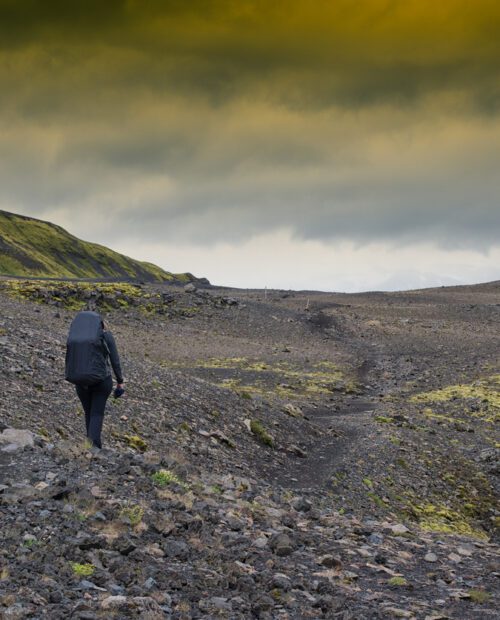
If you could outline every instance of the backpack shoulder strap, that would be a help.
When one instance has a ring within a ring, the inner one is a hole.
[[[102,339],[104,347],[105,350],[108,356],[109,358],[110,356],[110,350],[107,341],[106,342],[105,332],[103,332]]]

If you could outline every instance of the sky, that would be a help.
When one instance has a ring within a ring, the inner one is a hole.
[[[149,260],[171,271],[189,271],[214,283],[234,286],[352,291],[393,290],[500,279],[500,2],[494,0],[136,0],[0,0],[0,209],[53,221],[83,239],[99,242],[138,259]]]

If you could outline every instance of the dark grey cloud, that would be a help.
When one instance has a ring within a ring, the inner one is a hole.
[[[444,1],[438,12],[428,0],[387,2],[367,0],[355,6],[350,3],[279,1],[271,3],[263,0],[237,3],[226,0],[178,2],[148,2],[77,0],[72,1],[0,0],[0,46],[7,60],[2,79],[15,88],[2,88],[3,99],[13,96],[27,115],[43,114],[56,117],[69,111],[85,113],[84,104],[112,95],[107,105],[118,105],[122,98],[134,92],[166,93],[207,99],[215,107],[239,96],[265,97],[293,109],[376,105],[383,101],[406,106],[435,91],[468,91],[471,103],[485,110],[498,110],[500,98],[497,78],[500,67],[500,8],[489,0],[477,0],[472,11],[467,0]],[[15,81],[34,78],[34,88],[25,90],[19,102]],[[24,52],[25,56],[12,62],[12,58]]]
[[[95,237],[92,226],[97,217],[102,242],[115,232],[118,217],[122,234],[153,241],[178,239],[209,245],[221,240],[242,241],[266,231],[285,228],[301,239],[432,240],[443,246],[485,248],[498,244],[500,230],[498,165],[500,137],[499,37],[500,9],[496,2],[478,0],[473,9],[467,0],[444,1],[438,10],[427,0],[384,2],[307,2],[153,1],[0,1],[0,207],[36,215],[71,214],[88,238]]]

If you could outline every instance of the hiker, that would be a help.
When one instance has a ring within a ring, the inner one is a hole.
[[[81,311],[74,319],[70,327],[67,343],[66,356],[66,380],[74,384],[85,414],[86,432],[94,450],[102,449],[101,437],[104,415],[107,400],[113,389],[111,366],[115,374],[117,385],[114,394],[115,398],[120,396],[124,393],[123,380],[119,356],[113,336],[106,328],[103,320],[97,312],[87,311]]]

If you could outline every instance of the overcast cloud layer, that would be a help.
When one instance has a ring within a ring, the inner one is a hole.
[[[434,263],[429,283],[499,277],[500,196],[500,4],[495,0],[362,0],[273,1],[87,0],[60,1],[0,0],[0,208],[53,220],[83,238],[99,241],[138,257],[153,260],[168,269],[190,270],[222,283],[256,285],[248,267],[250,249],[267,256],[273,285],[307,288],[289,261],[272,260],[270,250],[284,257],[302,253],[304,265],[313,270],[318,260],[370,261],[370,256],[387,257],[374,278],[357,267],[343,275],[332,269],[314,283],[320,288],[361,288],[417,286]],[[186,258],[183,266],[178,265],[175,256]]]

